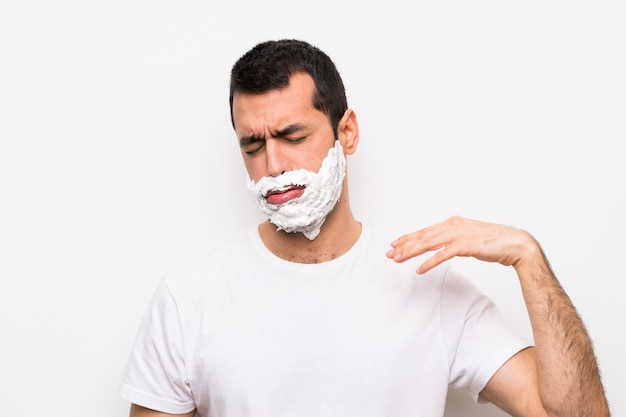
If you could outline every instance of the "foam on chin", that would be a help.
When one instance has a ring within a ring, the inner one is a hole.
[[[257,207],[269,217],[270,222],[277,226],[278,230],[283,230],[290,233],[301,232],[310,240],[316,239],[327,216],[334,207],[339,199],[341,194],[346,165],[346,161],[341,144],[335,139],[335,146],[331,148],[317,173],[301,169],[287,172],[277,177],[263,177],[256,183],[248,178],[248,187],[251,191]],[[305,187],[303,195],[286,203],[274,205],[268,203],[265,197],[272,190],[283,191],[294,185]]]

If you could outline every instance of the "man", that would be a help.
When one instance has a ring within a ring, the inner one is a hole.
[[[477,402],[492,402],[513,416],[609,416],[609,412],[591,342],[576,311],[556,279],[538,243],[525,231],[458,217],[401,237],[389,245],[381,245],[374,232],[354,218],[349,203],[345,156],[355,153],[359,138],[357,117],[347,104],[342,80],[330,58],[316,47],[296,39],[260,43],[239,59],[231,71],[231,116],[256,204],[269,218],[256,229],[197,257],[163,281],[143,322],[119,391],[132,403],[130,416],[200,415],[205,416],[442,416],[448,386],[467,387]],[[493,303],[444,262],[458,255],[514,267],[517,272],[533,329],[535,347],[504,329]]]

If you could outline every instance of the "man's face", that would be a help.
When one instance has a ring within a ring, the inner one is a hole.
[[[235,130],[249,177],[255,182],[266,176],[276,177],[284,172],[302,169],[318,173],[322,162],[334,144],[334,135],[328,117],[313,107],[312,99],[315,88],[312,78],[308,74],[298,73],[292,76],[289,86],[282,90],[275,90],[262,94],[248,94],[236,93],[233,98],[233,115]],[[304,190],[300,187],[293,187],[283,192],[269,194],[267,198],[269,204],[282,204],[301,196]]]

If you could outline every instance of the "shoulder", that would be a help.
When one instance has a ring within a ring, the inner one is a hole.
[[[445,284],[449,281],[456,282],[457,279],[464,279],[452,270],[450,262],[445,262],[421,275],[417,273],[419,266],[432,254],[427,254],[409,259],[400,263],[394,261],[385,255],[391,248],[392,237],[378,231],[365,228],[365,241],[364,248],[361,252],[361,263],[373,273],[377,270],[377,274],[387,281],[392,281],[404,291],[409,291],[421,297],[439,298],[439,293],[444,290]]]
[[[450,266],[450,262],[445,262],[440,265],[421,275],[417,275],[416,271],[421,264],[433,254],[427,253],[420,256],[417,256],[400,263],[397,263],[386,257],[386,253],[392,248],[391,242],[396,238],[387,233],[363,226],[365,244],[367,256],[372,256],[378,258],[381,253],[386,261],[385,265],[393,265],[393,269],[405,270],[412,276],[417,276],[426,278],[432,280],[441,280],[445,277]]]

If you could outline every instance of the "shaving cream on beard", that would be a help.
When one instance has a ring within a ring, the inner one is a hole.
[[[319,234],[321,227],[327,216],[336,204],[340,197],[346,169],[346,160],[341,144],[335,139],[335,146],[329,150],[327,157],[323,161],[321,167],[317,173],[301,169],[287,172],[275,177],[263,177],[256,183],[248,177],[248,187],[251,191],[258,208],[269,217],[270,222],[277,226],[279,230],[283,230],[290,233],[301,232],[311,241]],[[303,194],[299,197],[281,204],[269,204],[265,197],[271,191],[284,191],[293,186],[305,186]]]

